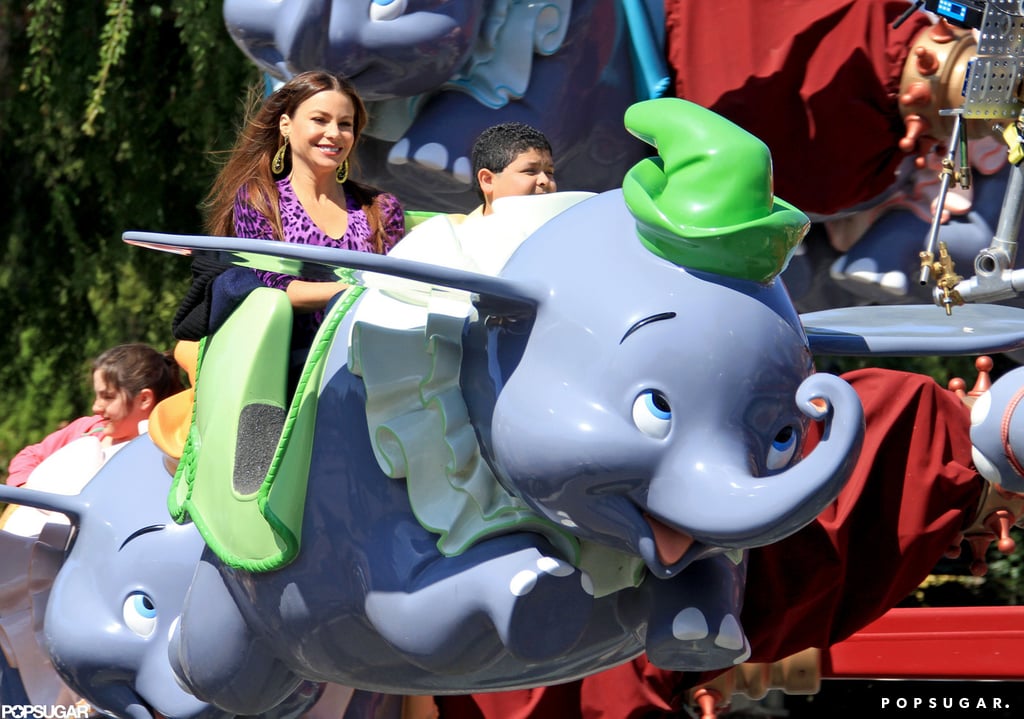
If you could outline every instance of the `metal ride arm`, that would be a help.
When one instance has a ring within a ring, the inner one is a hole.
[[[925,249],[920,255],[922,262],[920,281],[922,285],[927,284],[933,272],[936,274],[936,298],[950,316],[953,305],[963,304],[963,300],[956,287],[962,278],[955,274],[952,261],[944,243],[939,244],[940,257],[938,262],[934,262],[934,253],[941,224],[942,212],[951,181],[955,179],[965,190],[970,187],[969,165],[966,154],[966,140],[963,131],[963,115],[962,110],[953,111],[954,121],[947,157],[943,159],[940,177],[940,186],[935,215],[932,222]],[[954,164],[959,151],[961,170]]]
[[[933,291],[934,302],[951,315],[953,306],[971,303],[993,302],[1017,297],[1024,289],[1024,270],[1014,270],[1019,231],[1024,209],[1024,103],[1022,85],[1024,74],[1024,11],[1021,0],[969,0],[962,2],[947,0],[925,0],[925,8],[957,26],[977,28],[980,35],[976,57],[972,61],[965,80],[963,108],[947,111],[956,117],[947,157],[943,161],[940,191],[934,220],[921,259],[921,284],[927,284],[934,274],[936,285]],[[1002,134],[1008,145],[1010,172],[996,232],[990,245],[977,254],[974,264],[975,275],[965,280],[956,274],[944,243],[938,241],[944,200],[951,181],[956,180],[964,187],[969,186],[963,122],[972,119],[990,121]],[[959,148],[960,169],[955,165]],[[939,260],[933,256],[938,245]]]

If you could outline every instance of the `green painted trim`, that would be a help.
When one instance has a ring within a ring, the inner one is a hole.
[[[190,418],[190,427],[182,450],[182,454],[171,485],[168,497],[168,510],[176,523],[183,524],[191,521],[186,508],[186,502],[190,493],[195,471],[195,464],[197,459],[194,438],[196,418],[196,404],[193,400]],[[194,379],[195,383],[193,390],[198,384],[208,339],[204,337],[199,342]]]

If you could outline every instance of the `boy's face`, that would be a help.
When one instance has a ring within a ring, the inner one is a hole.
[[[557,190],[554,174],[554,164],[550,153],[531,149],[519,154],[503,171],[495,172],[485,169],[480,170],[478,179],[486,200],[485,212],[489,210],[492,203],[501,197],[551,193]]]

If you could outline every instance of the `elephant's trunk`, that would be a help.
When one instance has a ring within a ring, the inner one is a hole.
[[[863,412],[859,398],[847,383],[834,375],[814,373],[797,389],[796,402],[805,415],[825,422],[822,440],[812,453],[786,471],[768,476],[753,476],[748,468],[735,460],[740,450],[720,444],[710,447],[711,456],[687,467],[670,466],[671,476],[663,472],[652,480],[647,499],[648,511],[662,521],[685,532],[706,545],[730,548],[746,548],[765,545],[786,537],[812,521],[836,496],[851,474],[860,452],[864,430]],[[708,449],[710,443],[703,443],[702,451]]]

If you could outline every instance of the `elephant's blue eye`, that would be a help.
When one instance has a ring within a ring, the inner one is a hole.
[[[667,399],[661,392],[655,390],[645,390],[636,399],[633,404],[632,415],[635,424],[640,431],[649,436],[659,439],[663,439],[668,435],[671,425],[672,412]]]
[[[407,8],[407,0],[373,0],[370,7],[370,21],[386,21],[393,20],[404,14]]]
[[[774,470],[781,469],[787,466],[794,456],[797,444],[797,433],[792,426],[787,426],[778,432],[771,444],[766,461],[766,465],[769,470]]]
[[[126,599],[123,605],[123,618],[126,626],[139,636],[145,638],[151,635],[156,628],[157,610],[151,598],[143,592],[132,592]]]

